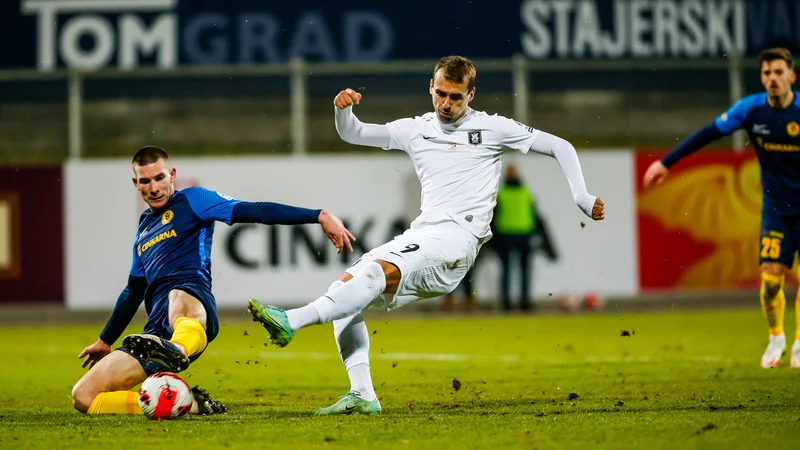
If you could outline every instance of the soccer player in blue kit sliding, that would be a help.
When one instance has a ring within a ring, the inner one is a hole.
[[[651,164],[645,174],[643,182],[645,187],[663,182],[671,167],[681,159],[723,136],[740,129],[747,130],[760,164],[763,198],[760,244],[761,283],[760,301],[769,326],[769,342],[760,362],[762,368],[777,368],[787,345],[783,327],[785,307],[784,281],[785,271],[790,270],[800,245],[800,101],[791,87],[796,78],[793,58],[790,52],[782,47],[763,50],[759,58],[761,80],[766,92],[748,96],[740,100],[712,122],[688,138],[662,159]],[[800,294],[796,301],[797,334],[791,352],[790,367],[800,369]]]
[[[351,251],[354,238],[337,217],[324,210],[314,210],[267,202],[243,202],[201,187],[175,190],[176,169],[171,166],[166,152],[159,147],[147,146],[137,151],[132,161],[134,174],[133,183],[149,207],[141,214],[133,248],[133,259],[127,286],[120,295],[110,319],[96,342],[83,350],[79,356],[90,369],[75,385],[72,392],[73,404],[78,411],[90,414],[141,414],[136,393],[129,390],[154,373],[162,371],[180,372],[200,356],[206,347],[217,335],[219,328],[215,299],[211,291],[211,247],[215,222],[277,224],[285,225],[319,223],[323,231],[340,253],[344,247]],[[226,412],[225,406],[211,399],[205,390],[195,386],[192,413],[209,414]],[[143,334],[127,335],[122,346],[113,351],[111,347],[131,321],[143,301],[148,317]]]

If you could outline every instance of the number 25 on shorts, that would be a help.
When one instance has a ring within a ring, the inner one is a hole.
[[[780,238],[765,236],[761,240],[762,248],[760,254],[761,258],[770,259],[776,259],[780,256],[781,240]]]

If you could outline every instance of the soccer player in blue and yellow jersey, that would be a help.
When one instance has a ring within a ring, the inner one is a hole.
[[[149,207],[141,214],[133,248],[133,260],[127,286],[120,295],[110,319],[96,342],[83,350],[79,356],[90,369],[73,388],[72,394],[74,407],[81,412],[92,414],[141,414],[136,393],[129,390],[155,372],[164,371],[176,372],[186,369],[190,362],[198,358],[219,330],[215,300],[211,290],[211,248],[215,222],[235,223],[290,224],[318,223],[339,252],[345,247],[351,251],[354,238],[338,218],[324,210],[314,210],[267,202],[243,202],[201,187],[193,187],[176,191],[174,185],[176,173],[163,149],[150,146],[138,150],[133,159],[133,183]],[[143,301],[149,318],[142,334],[126,336],[121,347],[112,352],[111,347],[131,321]],[[225,412],[225,407],[213,401],[203,389],[195,387],[193,391],[195,399],[194,413],[208,414]]]
[[[760,363],[763,368],[778,367],[786,345],[783,325],[785,308],[784,273],[791,268],[796,253],[800,248],[800,101],[791,86],[796,80],[793,57],[786,48],[765,49],[760,56],[761,82],[767,92],[745,97],[705,127],[691,136],[663,158],[650,165],[644,176],[645,188],[652,183],[660,183],[668,174],[670,167],[686,156],[717,139],[738,129],[747,129],[760,164],[763,194],[762,221],[760,243],[761,284],[760,299],[769,327],[769,342]],[[792,350],[791,367],[800,369],[800,295],[796,304],[797,335]]]

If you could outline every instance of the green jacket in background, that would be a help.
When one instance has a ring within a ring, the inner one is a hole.
[[[520,235],[533,234],[536,228],[536,222],[534,202],[534,198],[530,191],[523,185],[513,184],[502,184],[498,191],[494,222],[495,230],[498,234],[507,235]]]

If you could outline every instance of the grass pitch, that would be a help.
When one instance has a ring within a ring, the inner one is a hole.
[[[91,327],[62,326],[42,328],[8,327],[0,329],[0,448],[143,448],[150,446],[189,448],[586,448],[800,448],[800,370],[788,369],[788,354],[779,369],[763,370],[757,364],[766,343],[766,328],[759,309],[728,311],[671,311],[638,314],[612,313],[572,316],[408,317],[379,313],[366,318],[372,340],[372,372],[384,412],[378,417],[312,417],[314,409],[331,404],[350,387],[328,325],[302,330],[287,349],[266,348],[264,331],[254,322],[224,322],[219,338],[185,374],[191,384],[200,384],[230,408],[228,415],[163,422],[151,421],[142,416],[84,416],[71,409],[70,389],[83,373],[76,355],[96,338],[103,324]],[[139,332],[140,323],[128,331]]]

